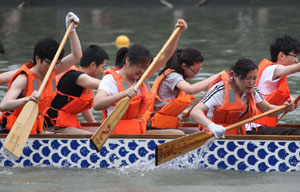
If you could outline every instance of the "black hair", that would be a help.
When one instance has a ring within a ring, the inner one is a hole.
[[[186,48],[184,49],[176,49],[174,53],[170,59],[168,61],[166,65],[163,69],[163,70],[159,72],[159,75],[163,74],[167,69],[174,69],[177,73],[181,74],[185,79],[185,76],[183,68],[180,66],[184,63],[189,67],[193,65],[194,65],[195,62],[203,62],[204,60],[204,58],[200,51],[196,50],[198,49],[190,48]]]
[[[56,53],[58,49],[59,45],[56,41],[50,38],[43,38],[45,39],[41,39],[38,43],[37,42],[34,48],[33,61],[34,64],[36,64],[36,61],[35,56],[38,56],[41,60],[42,61],[45,59],[47,59],[51,61],[53,60]],[[59,59],[62,59],[64,54],[64,49],[63,49],[60,54]]]
[[[231,68],[236,75],[241,79],[245,79],[246,78],[248,73],[253,70],[258,69],[257,65],[251,60],[249,59],[238,59],[234,66],[231,67]]]
[[[0,41],[0,53],[3,54],[5,53],[4,47],[2,43]]]
[[[95,62],[97,67],[105,61],[103,60],[108,60],[109,58],[109,56],[107,52],[101,47],[97,45],[91,45],[83,51],[83,55],[80,61],[80,65],[81,67],[85,67],[89,66],[92,62]]]
[[[278,38],[277,37],[274,43],[270,46],[271,60],[276,63],[279,52],[283,52],[286,55],[290,54],[289,53],[289,52],[294,51],[295,54],[299,54],[300,52],[300,44],[298,40],[290,36],[286,35],[283,36]]]
[[[149,50],[143,46],[141,45],[136,44],[129,47],[130,48],[124,47],[120,48],[117,53],[116,57],[115,66],[118,67],[122,68],[125,64],[126,58],[128,57],[131,65],[141,64],[145,64],[152,61],[152,56]]]

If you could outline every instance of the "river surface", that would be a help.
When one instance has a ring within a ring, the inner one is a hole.
[[[77,30],[83,50],[91,44],[101,45],[110,54],[109,66],[113,66],[116,51],[115,40],[118,35],[127,35],[133,43],[141,44],[147,47],[153,55],[157,54],[172,32],[176,19],[183,18],[188,22],[188,29],[183,32],[178,47],[180,48],[191,47],[198,48],[203,54],[205,58],[203,70],[194,78],[193,82],[201,80],[224,69],[228,69],[240,58],[249,58],[259,63],[262,58],[270,58],[269,47],[275,37],[288,34],[299,38],[299,8],[295,6],[279,7],[199,7],[177,7],[170,9],[163,7],[127,7],[123,7],[76,7],[27,7],[23,9],[0,8],[0,38],[7,52],[0,59],[0,72],[16,69],[23,63],[32,60],[33,47],[38,40],[45,37],[52,37],[60,42],[65,32],[65,16],[68,11],[72,11],[80,17],[80,24]],[[278,191],[296,191],[300,189],[299,179],[299,172],[289,173],[261,173],[226,171],[192,168],[183,169],[167,168],[155,168],[153,164],[143,168],[103,169],[87,170],[44,167],[17,169],[11,168],[0,168],[0,192],[13,191],[70,191],[74,192],[87,191],[217,191],[255,191],[259,192]],[[298,73],[288,77],[291,94],[296,97],[300,92],[299,87],[300,79]],[[300,108],[284,117],[280,123],[299,123]],[[0,85],[0,99],[5,93],[7,85]],[[94,111],[97,121],[102,119],[100,113]],[[65,47],[67,53],[71,52],[68,42]],[[205,92],[195,95],[199,98]],[[155,77],[150,79],[151,84]]]

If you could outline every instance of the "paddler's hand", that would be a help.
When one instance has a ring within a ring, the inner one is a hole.
[[[291,102],[295,103],[295,99],[297,99],[291,96],[291,98],[290,96]],[[295,105],[295,110],[300,104],[300,102],[297,102]]]
[[[220,138],[220,137],[224,138],[225,137],[224,134],[226,130],[222,125],[218,125],[214,123],[212,123],[208,125],[207,128],[213,133],[216,138]]]
[[[175,28],[180,27],[181,29],[181,31],[183,31],[187,29],[187,27],[188,27],[186,22],[182,19],[178,19],[176,24],[175,27]]]
[[[27,96],[28,100],[29,101],[33,101],[37,103],[40,101],[40,97],[41,97],[40,93],[37,91],[33,91],[33,92],[28,98]]]
[[[293,103],[291,99],[288,99],[284,104],[288,106],[286,109],[286,111],[288,111],[289,112],[294,110],[296,106],[295,107],[294,101]]]
[[[189,119],[189,115],[186,114],[190,111],[186,109],[182,112],[181,122],[182,121],[187,121]]]
[[[71,22],[74,21],[74,26],[73,26],[71,31],[74,32],[76,31],[76,28],[80,22],[80,21],[79,17],[72,12],[69,12],[66,16],[65,20],[66,24],[66,28],[68,28]]]
[[[130,98],[134,97],[137,93],[137,90],[133,87],[128,88],[130,89],[125,90],[126,96],[129,96]]]

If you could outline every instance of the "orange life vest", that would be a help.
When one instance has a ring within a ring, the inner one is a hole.
[[[267,101],[271,104],[277,105],[281,105],[290,98],[290,93],[286,76],[285,76],[281,78],[279,82],[279,87],[275,90],[269,95],[263,95],[266,100]],[[277,123],[277,116],[273,117],[264,117],[255,121],[255,123],[257,123],[266,126],[272,127],[276,127]],[[258,73],[257,86],[261,78],[263,72],[268,66],[273,65],[281,65],[277,63],[274,63],[266,59],[263,59],[259,65],[258,68]],[[258,110],[257,109],[257,114],[261,114],[262,113]]]
[[[138,93],[135,97],[131,98],[128,109],[127,110],[120,121],[115,128],[113,132],[113,134],[145,134],[146,130],[146,124],[142,117],[145,112],[149,106],[151,102],[152,97],[152,93],[150,91],[150,87],[147,81],[144,81],[140,87],[141,93]],[[128,85],[124,78],[116,72],[117,68],[109,68],[104,74],[104,75],[111,74],[117,83],[117,85],[119,92],[121,92],[127,89],[128,89]],[[105,119],[107,116],[107,110],[103,110],[103,118]]]
[[[43,126],[45,111],[46,109],[50,104],[56,93],[56,83],[55,74],[53,71],[41,95],[41,98],[38,104],[38,109],[39,109],[37,118],[35,122],[31,131],[31,134],[35,134],[40,132],[43,131]],[[25,97],[27,97],[31,95],[34,90],[38,90],[39,88],[38,81],[35,74],[29,69],[33,67],[33,63],[29,62],[24,64],[23,64],[20,69],[16,72],[12,78],[9,83],[8,90],[10,89],[12,83],[16,77],[20,74],[25,74],[27,77],[27,91]],[[19,115],[23,108],[23,106],[20,107],[11,112],[3,112],[1,116],[1,122],[5,128],[9,130],[13,127],[14,123]]]
[[[213,115],[212,120],[214,123],[223,125],[225,127],[232,124],[248,118],[254,116],[256,113],[256,105],[253,94],[247,94],[248,102],[248,109],[247,106],[242,100],[239,95],[232,87],[230,83],[232,75],[232,72],[227,71],[223,71],[211,84],[208,89],[208,90],[215,84],[220,81],[224,82],[225,91],[224,89],[224,101],[222,105],[220,106],[216,106]],[[236,128],[226,132],[226,135],[246,134],[246,131],[245,126],[240,126],[242,127]],[[241,117],[240,115],[244,112],[245,112]],[[204,131],[208,131],[207,127]]]
[[[47,115],[48,119],[49,118],[53,125],[57,127],[73,127],[81,129],[81,127],[77,114],[83,112],[91,108],[93,104],[93,92],[92,90],[88,88],[84,88],[82,94],[78,97],[70,95],[65,94],[58,90],[57,89],[57,94],[60,95],[67,97],[69,101],[66,105],[62,106],[60,109],[56,109],[51,106],[50,108],[57,111],[58,112],[57,117],[58,118],[52,118]],[[61,74],[59,76],[57,79],[57,86],[63,77],[63,76],[70,71],[80,71],[78,67],[74,66],[72,66],[72,67]]]
[[[158,97],[158,90],[163,80],[166,76],[172,72],[176,71],[172,69],[167,69],[163,74],[156,78],[156,79],[151,89],[151,92],[156,96],[152,98],[151,104],[145,114],[143,118],[144,118],[146,122],[151,120],[151,127],[154,128],[180,128],[181,125],[180,118],[178,118],[178,115],[184,111],[192,102],[192,101],[196,99],[191,95],[187,95],[184,91],[180,90],[176,98],[172,99],[167,99],[167,101],[171,101],[169,103],[164,106],[159,110],[155,113],[154,112],[154,106],[156,99],[162,99]]]

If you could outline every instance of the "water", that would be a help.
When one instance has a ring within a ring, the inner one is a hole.
[[[196,169],[180,169],[175,170],[171,169],[157,169],[151,170],[142,175],[138,172],[124,173],[114,169],[88,170],[69,169],[45,168],[34,168],[12,169],[5,168],[0,170],[0,174],[1,178],[0,183],[1,187],[0,192],[7,192],[19,191],[28,192],[40,192],[44,191],[51,192],[62,191],[83,192],[105,191],[117,192],[121,191],[126,192],[146,192],[169,191],[177,192],[186,191],[199,191],[222,192],[226,191],[235,192],[243,191],[248,192],[254,191],[259,192],[273,191],[292,192],[297,191],[300,185],[298,181],[300,175],[299,172],[289,173],[264,173],[242,172],[218,170]]]
[[[287,33],[299,38],[299,30],[298,7],[203,7],[199,8],[191,7],[178,7],[174,9],[169,9],[162,7],[137,7],[116,8],[108,7],[89,7],[40,7],[20,9],[0,8],[0,39],[6,48],[6,54],[0,58],[0,72],[16,69],[23,63],[31,60],[34,43],[44,37],[52,37],[60,41],[65,31],[64,17],[68,11],[74,11],[80,18],[81,23],[77,30],[84,50],[90,44],[97,44],[103,46],[110,55],[109,65],[114,65],[114,60],[116,49],[114,41],[118,35],[125,34],[131,39],[131,43],[137,43],[142,44],[149,48],[153,55],[157,53],[171,34],[175,21],[179,18],[184,18],[188,24],[188,29],[183,32],[179,44],[179,48],[192,47],[199,48],[205,57],[204,68],[193,81],[198,81],[229,67],[239,58],[245,57],[253,59],[257,64],[262,58],[269,57],[269,45],[275,37]],[[186,169],[168,168],[155,168],[153,164],[147,164],[140,167],[133,167],[121,169],[98,169],[94,170],[60,169],[49,167],[26,168],[22,169],[0,168],[0,191],[120,191],[265,191],[294,191],[299,187],[298,180],[299,172],[289,173],[253,173],[202,169],[191,167]],[[292,95],[296,96],[300,93],[298,89],[299,79],[299,73],[288,77]],[[299,123],[300,108],[283,118],[282,123]],[[0,99],[4,94],[7,86],[0,86]],[[97,120],[101,119],[100,112],[94,112]],[[65,47],[67,53],[71,52],[68,42]],[[199,93],[198,98],[205,93]],[[153,77],[149,82],[153,82]]]

